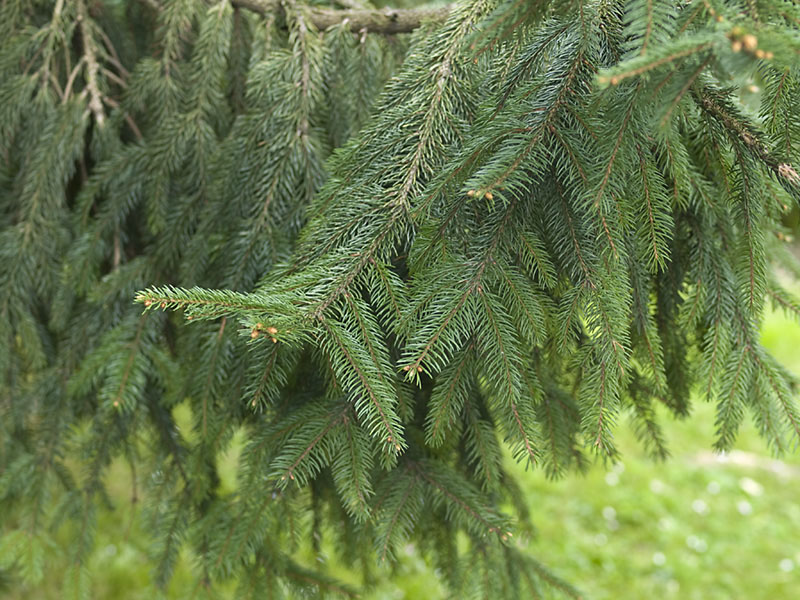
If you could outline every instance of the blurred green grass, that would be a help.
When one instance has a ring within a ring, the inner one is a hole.
[[[537,531],[534,538],[518,542],[562,577],[579,586],[589,599],[620,600],[649,598],[715,600],[746,598],[753,600],[794,600],[800,597],[800,454],[796,453],[775,460],[748,420],[740,433],[735,450],[724,461],[709,451],[714,438],[714,406],[697,402],[689,419],[676,422],[663,413],[661,420],[672,458],[660,463],[650,459],[625,423],[621,423],[616,436],[624,461],[610,469],[597,464],[584,475],[573,475],[551,482],[539,471],[527,471],[508,459],[509,469],[516,473],[525,492]],[[94,575],[92,599],[150,600],[162,596],[153,588],[147,556],[150,543],[138,517],[138,507],[131,503],[130,472],[123,461],[112,464],[107,482],[114,510],[104,510],[99,517],[96,548],[88,565]],[[431,599],[446,597],[436,575],[410,544],[395,571],[363,597],[368,600]],[[780,313],[768,312],[762,328],[762,341],[788,369],[800,375],[800,325]],[[10,599],[56,599],[62,597],[66,560],[54,559],[48,563],[44,583],[28,588],[11,581]],[[190,570],[191,558],[184,553],[165,596],[172,598],[185,597],[196,585]],[[222,491],[234,489],[238,442],[220,461]],[[357,584],[358,577],[340,565],[331,565],[332,572]],[[63,527],[55,541],[63,549],[70,548],[71,532]],[[224,598],[233,590],[233,582],[219,590]]]

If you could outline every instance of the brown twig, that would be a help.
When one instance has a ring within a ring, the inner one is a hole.
[[[368,9],[358,8],[359,3],[351,0],[341,0],[337,4],[349,7],[345,10],[330,9],[311,7],[308,11],[308,18],[317,30],[323,31],[331,27],[346,22],[351,30],[356,33],[364,30],[370,33],[389,34],[408,33],[418,28],[426,21],[442,22],[453,9],[453,3],[436,8],[398,9],[385,8],[381,9]],[[245,9],[263,15],[285,15],[285,10],[280,0],[232,0],[232,6]],[[154,10],[161,10],[161,4],[156,0],[140,0]]]
[[[704,111],[716,120],[721,123],[729,135],[737,139],[775,175],[780,182],[799,193],[800,191],[800,175],[792,165],[781,160],[772,154],[756,133],[746,123],[741,121],[731,114],[713,98],[707,94],[694,93],[695,99]]]
[[[78,12],[77,19],[79,23],[83,44],[84,56],[86,60],[86,68],[87,88],[89,95],[89,101],[88,106],[94,117],[98,127],[103,127],[106,118],[102,100],[102,95],[99,88],[98,73],[99,69],[94,42],[90,29],[90,24],[85,3],[81,0],[78,4]]]

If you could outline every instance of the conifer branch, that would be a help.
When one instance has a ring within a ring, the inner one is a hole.
[[[350,368],[368,397],[368,402],[377,413],[378,421],[382,426],[387,434],[385,440],[396,453],[402,452],[402,439],[395,429],[396,416],[392,410],[391,414],[383,405],[382,400],[372,384],[370,379],[353,355],[350,349],[345,346],[338,332],[334,332],[330,324],[323,317],[320,322],[342,354]]]
[[[741,120],[710,94],[705,90],[701,92],[693,92],[693,97],[705,112],[721,123],[730,136],[735,140],[740,142],[774,174],[784,187],[800,196],[800,175],[791,164],[778,158],[771,153],[758,134],[749,124]]]
[[[550,399],[546,394],[539,405],[543,407],[544,417],[539,419],[541,426],[545,431],[546,436],[549,448],[549,456],[552,466],[551,468],[553,473],[560,473],[562,469],[559,459],[559,447],[557,437],[558,428],[555,421],[554,412]]]
[[[313,7],[308,8],[309,20],[317,30],[324,31],[339,24],[347,24],[355,34],[363,31],[388,35],[412,32],[422,26],[425,22],[440,23],[444,21],[453,9],[453,3],[435,8],[395,9],[387,8],[379,10],[355,9],[338,10]],[[232,5],[263,15],[271,14],[284,15],[284,10],[282,3],[276,0],[233,0]]]
[[[341,24],[347,24],[354,33],[364,32],[391,35],[399,33],[409,33],[421,27],[425,22],[440,23],[445,20],[453,9],[453,3],[434,8],[419,8],[397,9],[387,7],[379,10],[359,8],[357,3],[342,0],[339,4],[348,8],[342,10],[314,7],[308,9],[309,19],[319,32]],[[233,0],[233,6],[253,12],[262,16],[275,15],[281,17],[285,16],[285,10],[280,0]],[[160,0],[138,0],[157,12],[164,9]]]
[[[456,489],[437,478],[432,465],[417,463],[413,463],[412,468],[419,476],[441,494],[450,502],[461,509],[470,517],[479,523],[484,528],[486,532],[507,537],[508,533],[503,533],[497,524],[490,522],[490,518],[498,516],[493,514],[480,514],[486,510],[484,507],[475,505],[470,498],[458,495]]]
[[[333,413],[328,421],[312,440],[308,442],[299,454],[287,468],[281,477],[281,481],[287,481],[287,475],[289,480],[295,480],[294,472],[303,461],[320,443],[332,429],[336,427],[344,421],[346,413],[351,407],[345,405],[338,411]]]
[[[102,94],[99,88],[98,74],[99,68],[93,36],[91,30],[91,25],[84,0],[77,1],[78,13],[77,18],[80,27],[86,66],[87,88],[89,95],[89,108],[93,115],[98,126],[102,128],[105,122],[105,113],[103,107]]]
[[[789,422],[793,434],[796,440],[800,442],[800,415],[794,402],[792,396],[785,387],[785,382],[781,380],[765,362],[760,351],[756,351],[750,354],[758,369],[767,379],[772,390]]]
[[[285,574],[290,578],[314,586],[319,590],[323,590],[334,593],[349,598],[358,598],[359,594],[342,583],[334,579],[317,572],[304,568],[290,561],[285,568]]]
[[[497,447],[492,426],[484,420],[480,419],[470,401],[465,403],[465,412],[469,426],[467,430],[470,457],[476,464],[476,470],[481,471],[482,478],[481,484],[484,489],[490,489],[498,477],[495,473],[498,468],[498,458]]]
[[[637,149],[640,160],[640,170],[642,177],[644,193],[644,199],[647,210],[647,220],[650,242],[652,246],[654,258],[656,264],[661,264],[658,248],[656,226],[654,218],[654,212],[651,197],[651,192],[647,177],[644,157],[642,153],[641,147],[637,145]]]
[[[394,504],[391,517],[386,527],[386,531],[380,536],[383,538],[380,545],[380,562],[385,561],[391,549],[392,538],[394,537],[396,528],[400,525],[402,516],[407,507],[413,492],[418,483],[416,472],[412,472],[410,464],[403,474],[407,480],[407,483],[398,502]],[[403,483],[401,479],[397,483]]]
[[[633,412],[633,431],[651,453],[666,454],[655,405],[685,416],[696,387],[717,402],[718,447],[728,446],[747,411],[778,451],[800,435],[800,414],[791,395],[798,381],[759,344],[758,327],[766,299],[800,317],[800,304],[768,277],[768,251],[793,275],[800,271],[783,241],[782,213],[800,192],[797,156],[796,21],[788,22],[785,0],[759,0],[758,38],[729,25],[705,0],[631,1],[477,0],[407,10],[369,9],[359,0],[141,0],[137,10],[94,10],[90,0],[0,1],[0,199],[0,393],[0,450],[3,472],[0,513],[25,526],[37,556],[64,516],[79,533],[71,573],[55,575],[88,591],[96,518],[110,461],[126,456],[137,479],[152,482],[152,492],[143,495],[158,584],[166,586],[181,554],[198,556],[198,592],[212,591],[223,580],[243,580],[255,593],[351,594],[348,588],[292,560],[320,547],[314,534],[337,529],[334,561],[366,566],[371,558],[390,559],[404,544],[425,541],[426,557],[444,567],[449,595],[476,592],[502,600],[560,583],[508,543],[506,505],[531,529],[520,488],[502,467],[504,442],[516,461],[534,463],[550,476],[586,467],[585,451],[614,455],[615,428],[622,406]],[[729,82],[741,81],[760,58],[762,126],[739,107]],[[82,459],[89,475],[77,482],[65,465]],[[189,410],[191,425],[184,439],[175,408]],[[235,469],[235,493],[217,484]],[[219,460],[242,440],[239,460]],[[470,551],[460,552],[458,531],[470,537]],[[192,327],[157,309],[180,310]]]
[[[631,60],[627,63],[606,72],[598,77],[598,83],[603,84],[618,85],[624,80],[631,77],[637,77],[652,70],[671,63],[677,60],[703,52],[712,48],[713,44],[709,42],[693,43],[691,39],[675,44],[675,50],[665,55],[655,58],[649,55],[644,55]]]
[[[447,379],[442,379],[434,389],[430,402],[430,407],[426,422],[426,435],[428,443],[435,447],[442,444],[445,439],[444,431],[455,419],[457,413],[453,406],[458,403],[458,396],[466,389],[466,381],[470,374],[468,368],[474,346],[474,341],[470,341],[465,348],[461,351],[456,363],[448,370]]]

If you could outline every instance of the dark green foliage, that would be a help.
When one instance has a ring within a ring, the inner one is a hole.
[[[87,567],[98,510],[108,505],[104,475],[113,460],[129,461],[141,489],[156,585],[166,587],[181,552],[190,550],[198,582],[192,596],[235,578],[243,597],[355,594],[302,557],[328,543],[342,563],[392,562],[405,543],[416,542],[456,597],[509,598],[578,593],[526,554],[512,534],[531,530],[526,505],[503,465],[504,453],[557,477],[597,456],[615,459],[614,426],[626,415],[653,456],[667,457],[654,406],[662,404],[678,417],[690,415],[692,394],[717,404],[718,450],[729,449],[747,413],[778,452],[797,444],[800,428],[792,378],[761,347],[757,330],[766,299],[800,317],[800,303],[778,284],[768,257],[796,275],[800,268],[787,250],[780,216],[800,199],[800,70],[800,11],[790,2],[464,0],[409,33],[385,34],[386,21],[404,24],[409,12],[352,31],[354,12],[321,33],[314,25],[352,3],[244,1],[35,2],[0,2],[0,396],[0,567],[34,585],[41,578],[54,532],[66,526],[72,538],[68,592],[88,598],[92,576]],[[234,492],[222,489],[217,464],[239,434],[243,439]],[[739,102],[752,80],[760,86],[760,107]],[[177,427],[178,411],[189,411],[191,427]]]

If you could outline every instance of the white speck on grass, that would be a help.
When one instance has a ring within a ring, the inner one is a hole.
[[[601,533],[594,535],[594,543],[599,546],[605,545],[607,543],[608,539],[606,535]]]
[[[658,524],[660,529],[666,531],[672,530],[675,526],[675,521],[671,518],[665,517],[660,519]]]
[[[619,482],[619,477],[617,473],[614,472],[610,472],[605,475],[605,482],[610,486],[616,486]]]
[[[655,552],[652,557],[652,561],[654,565],[659,566],[663,566],[666,562],[666,556],[661,552]]]
[[[607,506],[602,509],[602,513],[603,517],[607,520],[611,520],[615,519],[616,515],[617,514],[615,509],[611,506]]]
[[[744,477],[739,480],[739,485],[741,489],[749,495],[755,497],[763,495],[763,486],[754,480],[748,477]]]
[[[781,571],[786,572],[790,572],[794,570],[795,566],[794,561],[789,558],[783,558],[779,563],[779,567]]]
[[[716,481],[712,481],[708,483],[707,488],[707,492],[713,495],[714,495],[718,494],[721,490],[721,488],[720,484]]]
[[[614,473],[620,474],[624,472],[625,471],[625,467],[624,463],[620,462],[618,462],[613,465],[612,469]]]
[[[709,509],[707,504],[704,500],[700,499],[695,499],[692,503],[691,507],[693,511],[700,515],[704,515],[708,513]]]
[[[686,543],[688,547],[694,550],[699,553],[702,553],[708,550],[708,545],[706,541],[694,535],[691,535],[686,538]]]
[[[744,516],[748,516],[748,515],[752,514],[753,510],[751,504],[745,500],[737,502],[737,509],[740,514]]]
[[[656,494],[661,494],[667,489],[664,483],[658,479],[654,479],[650,481],[649,487],[651,491]]]
[[[614,531],[618,530],[620,525],[618,521],[615,519],[611,519],[606,521],[607,526],[609,530]]]

